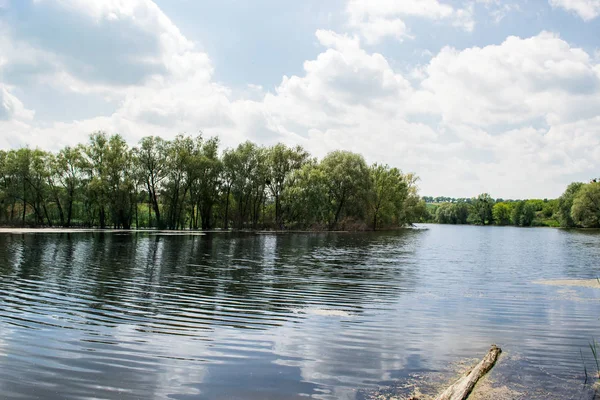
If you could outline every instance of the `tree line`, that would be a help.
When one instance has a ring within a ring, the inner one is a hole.
[[[427,211],[424,217],[424,221],[446,224],[508,225],[521,226],[542,226],[576,228],[600,228],[600,182],[595,179],[586,184],[579,182],[571,183],[562,195],[557,199],[550,200],[546,199],[512,200],[494,199],[487,193],[482,194],[475,198],[463,199],[457,199],[445,197],[424,197],[423,199],[427,204]],[[437,199],[445,200],[438,203]]]
[[[38,226],[185,229],[317,229],[321,230],[348,229],[360,230],[399,227],[421,220],[426,211],[425,204],[418,195],[417,176],[386,165],[376,164],[368,166],[362,155],[346,151],[334,151],[319,161],[301,147],[288,147],[282,143],[267,148],[248,141],[232,149],[220,150],[218,137],[180,135],[170,141],[153,135],[142,138],[136,146],[130,147],[121,136],[98,132],[91,134],[87,143],[53,152],[25,147],[13,150],[0,150],[0,224],[14,226]]]

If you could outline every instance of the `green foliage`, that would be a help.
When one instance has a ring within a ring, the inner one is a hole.
[[[322,171],[327,189],[328,219],[329,225],[331,229],[335,229],[339,221],[342,216],[364,218],[363,214],[367,204],[369,195],[372,188],[372,183],[369,169],[362,156],[358,154],[345,151],[335,151],[328,154],[320,163],[319,167]]]
[[[536,203],[529,201],[520,201],[515,204],[513,209],[512,216],[512,221],[515,226],[520,226],[527,227],[532,226],[535,217],[536,209]]]
[[[493,212],[494,201],[489,194],[483,193],[476,198],[473,203],[473,210],[472,214],[474,223],[484,225],[489,224],[493,222]]]
[[[438,207],[436,211],[435,218],[436,222],[443,224],[467,224],[472,207],[466,203],[460,202],[462,203],[443,203]]]
[[[411,223],[422,219],[427,213],[425,202],[418,197],[416,190],[416,178],[411,174],[404,175],[399,169],[390,167],[386,165],[375,164],[370,167],[371,185],[371,192],[369,196],[369,202],[372,215],[372,221],[373,229],[376,230],[380,225],[389,226],[399,226]]]
[[[574,182],[569,185],[564,193],[559,197],[558,202],[558,218],[562,227],[573,227],[576,225],[571,216],[571,211],[573,204],[574,199],[578,192],[584,185],[583,183],[579,182]]]
[[[284,228],[284,223],[286,212],[289,212],[288,200],[283,195],[287,186],[291,184],[295,172],[302,168],[308,162],[309,154],[301,147],[290,148],[280,143],[267,149],[267,186],[271,195],[274,199],[275,215],[275,221],[278,229]]]
[[[353,226],[375,228],[401,226],[422,219],[427,213],[425,202],[418,196],[416,176],[385,166],[368,167],[361,155],[343,151],[331,152],[319,163],[303,149],[279,144],[267,148],[248,141],[221,153],[218,139],[180,135],[171,140],[151,136],[142,138],[136,147],[130,148],[121,136],[94,132],[86,144],[62,149],[55,154],[28,148],[0,152],[0,223],[15,225],[45,225],[111,227],[117,228],[150,227],[173,229],[206,229],[235,227],[241,229],[308,227],[326,229]]]
[[[518,201],[498,199],[494,200],[486,193],[470,200],[441,197],[436,198],[424,196],[423,200],[427,203],[426,211],[426,222],[433,222],[445,224],[458,224],[465,223],[481,225],[493,223],[502,226],[510,225],[521,226],[543,226],[556,227],[560,226],[559,217],[560,209],[559,200],[535,199]],[[449,199],[449,202],[435,203],[427,202],[436,199]],[[489,208],[491,204],[491,220],[489,216]]]
[[[574,197],[571,212],[571,217],[574,223],[587,228],[600,228],[600,183],[595,182],[594,182],[581,186]]]
[[[498,225],[510,225],[512,218],[512,207],[513,209],[512,203],[498,202],[493,207],[492,211],[494,222]]]

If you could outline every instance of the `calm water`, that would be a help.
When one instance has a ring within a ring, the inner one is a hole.
[[[583,279],[600,277],[600,236],[597,232],[433,225],[426,229],[374,234],[214,234],[203,236],[169,236],[144,233],[0,234],[0,398],[100,399],[361,399],[380,387],[399,384],[415,374],[451,372],[451,363],[466,358],[481,357],[493,342],[504,348],[508,357],[499,364],[498,376],[508,382],[551,393],[545,398],[570,398],[573,386],[583,384],[581,348],[592,371],[588,342],[596,335],[600,340],[600,290],[588,288],[565,288],[533,284],[537,279]]]

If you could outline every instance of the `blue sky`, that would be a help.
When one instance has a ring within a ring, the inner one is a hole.
[[[267,145],[281,141],[291,145],[300,144],[319,157],[336,148],[361,152],[368,162],[382,162],[419,174],[422,195],[474,196],[483,191],[504,198],[557,197],[572,180],[586,181],[600,173],[600,0],[360,0],[300,1],[84,0],[0,0],[0,149],[28,145],[53,150],[83,141],[96,129],[121,134],[133,145],[146,134],[170,137],[183,132],[219,136],[224,148],[248,139]]]

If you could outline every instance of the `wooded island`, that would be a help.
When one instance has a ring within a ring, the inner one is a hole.
[[[151,136],[142,138],[136,147],[131,148],[121,136],[98,132],[90,135],[88,143],[62,149],[56,153],[28,148],[0,152],[0,224],[12,226],[45,226],[117,228],[202,229],[303,229],[326,230],[340,229],[361,230],[396,227],[419,221],[425,210],[425,203],[419,198],[416,185],[417,177],[386,165],[376,164],[369,166],[361,155],[345,151],[334,151],[319,161],[301,147],[291,148],[281,143],[267,148],[247,141],[235,148],[219,151],[219,139],[179,135],[173,141]]]
[[[572,183],[560,198],[555,200],[512,200],[494,199],[486,192],[475,198],[419,197],[416,175],[382,164],[368,165],[360,154],[344,151],[333,151],[319,161],[301,147],[289,147],[282,143],[267,148],[248,141],[232,149],[220,150],[218,138],[180,135],[171,140],[150,136],[142,138],[136,147],[130,147],[121,136],[98,132],[91,134],[87,143],[64,148],[55,153],[28,147],[0,152],[0,225],[28,227],[67,227],[189,229],[244,229],[373,230],[400,227],[419,222],[451,224],[586,227],[600,227],[600,182]]]

